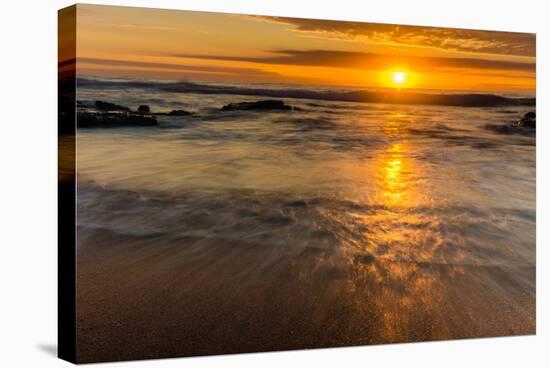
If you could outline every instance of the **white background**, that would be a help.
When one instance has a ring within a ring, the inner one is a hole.
[[[59,0],[25,1],[2,1],[0,16],[0,73],[0,259],[0,367],[62,367],[70,364],[55,358],[56,343],[57,191],[57,128],[56,124],[57,48],[57,10],[73,3]],[[113,363],[112,367],[254,367],[309,366],[328,367],[350,365],[396,367],[402,365],[428,367],[550,367],[549,268],[549,195],[542,188],[549,188],[549,130],[547,124],[549,95],[550,43],[550,17],[544,1],[464,0],[379,0],[375,1],[347,0],[322,1],[300,0],[253,1],[249,0],[125,1],[109,0],[94,3],[301,17],[532,32],[537,32],[537,121],[537,163],[538,167],[537,214],[537,336],[361,347],[292,352],[250,354],[202,358],[172,359],[119,363]]]

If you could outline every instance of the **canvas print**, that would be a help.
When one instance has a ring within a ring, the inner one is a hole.
[[[109,6],[77,5],[59,11],[59,299],[60,357],[78,363],[256,352],[535,334],[536,330],[535,290],[536,168],[536,35],[524,33]]]

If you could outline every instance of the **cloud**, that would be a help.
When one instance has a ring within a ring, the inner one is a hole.
[[[445,28],[411,26],[355,22],[296,18],[255,16],[258,19],[291,25],[297,32],[307,32],[320,33],[332,38],[350,38],[362,40],[374,43],[393,43],[398,45],[431,47],[451,51],[456,51],[534,57],[536,56],[536,35],[528,33],[505,32]]]
[[[147,62],[108,59],[80,57],[76,60],[80,63],[86,64],[116,67],[130,67],[160,70],[168,70],[178,72],[198,72],[218,74],[236,75],[240,75],[244,74],[258,76],[277,76],[277,73],[268,72],[253,68],[242,68],[214,66],[190,65],[171,63]]]
[[[369,70],[385,70],[397,67],[419,70],[450,69],[474,69],[497,70],[507,70],[529,72],[535,72],[536,63],[526,63],[510,61],[473,58],[420,57],[387,55],[372,53],[341,51],[323,50],[279,50],[272,52],[273,56],[264,57],[226,56],[191,54],[183,54],[169,55],[178,57],[214,60],[239,61],[267,64],[295,65],[310,66],[334,67]]]

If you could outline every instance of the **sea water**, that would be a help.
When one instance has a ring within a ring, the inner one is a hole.
[[[146,83],[119,86],[114,82],[106,89],[83,83],[77,92],[80,101],[104,100],[133,108],[146,103],[153,112],[183,109],[194,113],[188,116],[158,116],[159,127],[79,129],[77,134],[79,297],[97,303],[80,311],[83,357],[93,344],[104,346],[107,356],[112,341],[139,336],[145,354],[195,354],[300,348],[535,333],[535,210],[536,170],[535,137],[531,134],[502,134],[486,126],[513,123],[533,106],[465,107],[371,103],[300,98],[281,98],[296,109],[288,111],[220,111],[227,103],[259,100],[267,97],[230,93],[214,87],[208,93],[150,88]],[[146,321],[162,325],[154,339],[145,333]],[[113,332],[108,321],[125,324],[131,332]],[[113,305],[138,305],[122,316]]]

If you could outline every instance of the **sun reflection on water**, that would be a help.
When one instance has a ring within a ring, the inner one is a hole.
[[[407,182],[408,178],[405,169],[405,158],[403,153],[405,148],[404,143],[395,143],[390,146],[386,152],[388,157],[383,160],[382,168],[380,169],[381,175],[380,185],[384,204],[390,206],[401,205],[405,205],[407,200],[407,192],[410,187],[410,183]]]
[[[399,119],[392,119],[385,127],[384,131],[391,140],[384,150],[376,155],[370,168],[370,173],[375,179],[376,195],[368,200],[378,209],[372,212],[355,215],[355,220],[360,221],[366,230],[363,234],[363,249],[358,249],[359,254],[369,254],[358,256],[359,262],[352,262],[353,276],[349,281],[352,286],[351,290],[357,290],[357,285],[369,285],[364,288],[360,288],[371,307],[378,311],[378,324],[375,328],[378,334],[383,335],[385,341],[399,341],[403,339],[403,331],[413,330],[418,320],[419,310],[425,311],[427,316],[434,314],[438,307],[435,300],[444,298],[445,293],[444,282],[438,278],[444,276],[446,280],[452,280],[455,276],[455,268],[433,270],[428,264],[436,259],[438,250],[442,243],[438,219],[422,209],[429,205],[425,183],[422,179],[426,174],[421,161],[417,159],[420,148],[407,141],[406,132]],[[441,331],[435,330],[428,324],[426,330],[434,339],[443,333],[444,326],[440,324]]]

